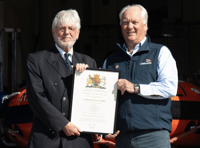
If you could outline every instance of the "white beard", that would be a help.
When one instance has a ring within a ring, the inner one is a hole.
[[[57,34],[55,33],[55,37],[54,40],[58,44],[58,46],[60,46],[60,48],[65,49],[65,48],[72,48],[76,41],[76,36],[75,39],[69,43],[67,45],[64,43],[69,40],[67,38],[66,39],[64,39],[64,42],[62,40],[58,39]],[[65,36],[65,37],[68,37],[68,36]],[[77,36],[77,35],[76,35]]]

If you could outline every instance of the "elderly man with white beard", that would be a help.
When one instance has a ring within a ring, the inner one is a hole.
[[[34,53],[30,53],[28,57],[27,64],[27,95],[30,106],[34,114],[33,124],[29,141],[27,148],[93,148],[92,136],[89,134],[83,134],[79,127],[69,121],[69,111],[71,98],[72,78],[73,71],[72,70],[74,66],[79,72],[83,72],[87,67],[93,68],[97,68],[95,60],[88,56],[83,54],[78,53],[74,51],[73,46],[76,41],[79,37],[80,29],[80,19],[78,14],[76,10],[70,10],[62,10],[56,15],[53,21],[52,28],[52,32],[55,43],[55,45],[52,49],[48,50],[41,49],[43,50]]]

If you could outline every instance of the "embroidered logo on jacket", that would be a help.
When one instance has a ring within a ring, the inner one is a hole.
[[[142,65],[152,64],[151,61],[151,59],[146,59],[146,62],[143,62],[139,64]]]

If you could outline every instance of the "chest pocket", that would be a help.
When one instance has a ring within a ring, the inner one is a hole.
[[[136,62],[132,62],[134,63],[132,67],[133,68],[132,73],[131,75],[133,80],[137,80],[139,82],[144,84],[149,83],[153,81],[156,81],[157,75],[157,64],[154,64],[155,60],[151,60],[148,58],[143,58],[145,59],[140,59]]]

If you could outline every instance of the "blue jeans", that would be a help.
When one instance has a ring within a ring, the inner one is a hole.
[[[131,132],[120,134],[115,138],[116,146],[116,148],[171,148],[170,141],[169,132],[166,130],[143,130],[145,131]]]

